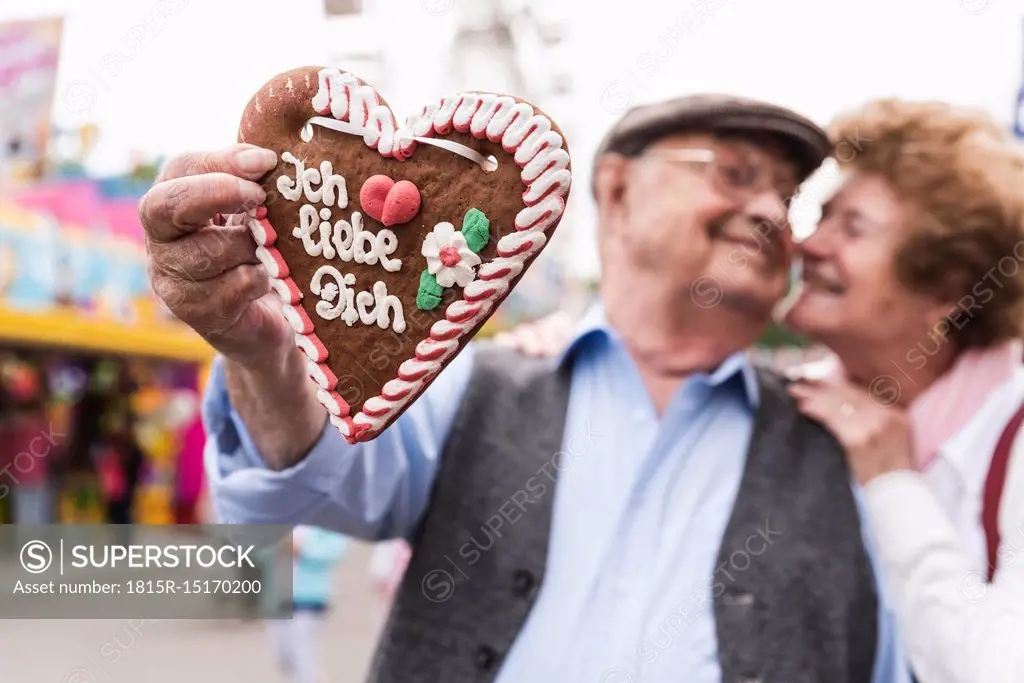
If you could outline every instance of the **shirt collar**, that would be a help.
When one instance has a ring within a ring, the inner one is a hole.
[[[759,405],[760,394],[757,374],[747,352],[744,350],[736,352],[730,356],[707,378],[708,386],[717,387],[740,374],[742,380],[746,399],[751,407],[756,409]]]
[[[569,343],[555,359],[560,367],[578,353],[582,352],[596,342],[602,339],[621,345],[621,340],[617,332],[610,326],[602,303],[598,301],[591,306],[577,324]],[[739,375],[742,379],[746,399],[752,408],[757,408],[759,404],[759,385],[756,371],[747,352],[743,349],[726,358],[711,374],[699,373],[694,374],[710,387],[718,387]]]
[[[608,323],[602,303],[596,302],[590,306],[584,315],[577,323],[568,344],[556,358],[556,362],[560,366],[567,362],[574,355],[594,341],[600,339],[608,339],[618,341],[618,336]]]

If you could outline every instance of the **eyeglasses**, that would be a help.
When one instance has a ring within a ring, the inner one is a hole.
[[[795,190],[795,184],[791,187],[777,178],[769,164],[739,150],[724,147],[719,149],[697,148],[656,148],[644,152],[643,157],[657,159],[677,164],[684,164],[702,168],[718,191],[739,201],[744,201],[764,192],[771,191],[775,192],[788,204]]]

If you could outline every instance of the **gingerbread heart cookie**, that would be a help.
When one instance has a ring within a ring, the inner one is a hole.
[[[238,140],[277,151],[280,164],[261,181],[269,197],[250,222],[259,257],[284,303],[283,312],[296,333],[296,343],[309,359],[309,373],[332,422],[351,443],[373,439],[402,413],[463,348],[515,285],[545,245],[561,219],[571,184],[570,156],[560,131],[547,115],[517,97],[486,93],[459,93],[424,108],[401,125],[374,89],[353,75],[335,68],[307,67],[285,72],[265,84],[250,101],[242,118]]]

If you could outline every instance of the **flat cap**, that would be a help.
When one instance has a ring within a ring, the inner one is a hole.
[[[681,97],[652,104],[635,107],[626,112],[607,134],[598,149],[597,157],[607,153],[617,153],[626,156],[637,156],[652,143],[668,135],[689,132],[732,133],[767,133],[779,141],[797,165],[802,182],[830,155],[831,149],[827,134],[821,127],[792,110],[766,102],[724,94],[700,94]]]

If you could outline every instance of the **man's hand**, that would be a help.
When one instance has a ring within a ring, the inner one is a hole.
[[[154,290],[173,314],[193,328],[223,355],[231,404],[241,416],[261,456],[270,468],[283,469],[300,461],[322,433],[326,416],[306,375],[306,359],[293,343],[294,333],[280,311],[282,305],[255,254],[255,244],[245,223],[266,198],[265,191],[256,181],[276,166],[276,153],[250,145],[239,144],[214,152],[181,155],[168,162],[151,190],[141,199],[139,213],[145,230],[150,272]]]
[[[241,143],[216,152],[180,155],[167,163],[156,183],[140,201],[140,217],[145,230],[153,289],[175,315],[199,333],[226,357],[247,366],[273,360],[292,339],[292,332],[279,312],[280,302],[270,290],[269,279],[256,259],[254,242],[246,226],[247,214],[263,204],[266,194],[256,181],[277,165],[275,152]]]

